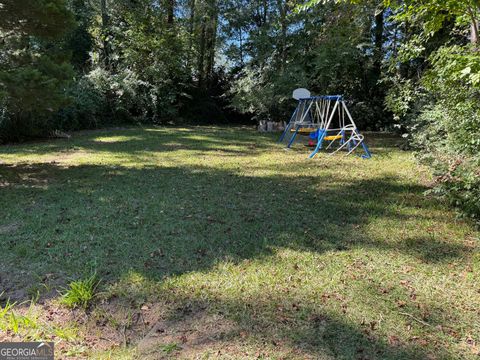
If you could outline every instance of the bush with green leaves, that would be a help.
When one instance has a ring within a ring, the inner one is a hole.
[[[429,59],[431,66],[417,83],[410,80],[399,81],[391,89],[387,99],[387,105],[395,114],[395,118],[405,129],[413,146],[417,148],[417,157],[424,163],[432,167],[436,180],[432,193],[447,199],[465,215],[472,218],[480,224],[480,136],[480,58],[472,45],[440,47]]]
[[[104,94],[92,84],[88,77],[83,77],[70,85],[66,92],[70,100],[68,105],[59,110],[54,117],[53,125],[56,129],[60,129],[68,131],[75,130],[95,128],[105,123],[107,118],[106,105],[106,99]]]
[[[396,57],[391,58],[391,74],[389,94],[386,99],[386,105],[395,115],[395,119],[408,136],[411,143],[418,149],[417,154],[420,160],[431,167],[435,176],[435,186],[431,192],[447,199],[460,210],[460,214],[470,217],[480,225],[480,131],[480,55],[478,49],[480,45],[479,33],[480,1],[476,0],[459,1],[455,0],[409,0],[408,2],[396,1],[384,1],[385,5],[394,7],[391,21],[399,23],[403,39]]]
[[[64,90],[73,78],[73,70],[69,60],[69,53],[64,49],[62,36],[70,30],[74,25],[72,13],[68,9],[66,0],[44,0],[40,1],[26,0],[5,2],[0,8],[0,32],[2,36],[2,53],[0,57],[0,105],[3,109],[1,117],[0,130],[0,141],[17,140],[32,136],[38,136],[47,134],[51,128],[51,118],[57,110],[66,105],[68,100]]]
[[[421,159],[432,166],[437,176],[437,186],[434,192],[447,198],[466,215],[473,218],[480,224],[480,138],[477,134],[480,134],[480,89],[468,83],[468,79],[458,73],[444,74],[445,63],[441,60],[432,70],[426,80],[432,82],[427,85],[434,87],[437,95],[437,100],[433,105],[425,109],[419,118],[417,124],[418,128],[413,137],[416,144],[424,152],[419,154]],[[448,89],[452,89],[448,83],[453,80],[457,83],[455,92]]]

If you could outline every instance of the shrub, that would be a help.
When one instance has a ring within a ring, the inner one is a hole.
[[[63,108],[55,115],[54,124],[55,129],[71,131],[72,130],[86,129],[95,128],[101,125],[107,117],[106,106],[106,100],[104,95],[100,89],[96,88],[87,77],[82,77],[70,87],[67,91],[70,101],[69,105]]]
[[[462,215],[470,217],[480,224],[480,141],[479,135],[480,129],[480,59],[470,45],[462,46],[455,45],[442,47],[430,57],[431,66],[418,84],[409,80],[397,83],[392,89],[387,97],[387,107],[395,113],[396,119],[408,131],[410,143],[416,147],[419,160],[431,167],[436,178],[435,188],[430,192],[446,199],[458,209]]]
[[[95,273],[89,277],[85,279],[82,279],[71,282],[65,290],[61,298],[61,303],[69,308],[73,308],[80,307],[86,310],[94,298],[95,294],[99,281]]]

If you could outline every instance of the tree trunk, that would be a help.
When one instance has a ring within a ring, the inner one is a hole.
[[[207,63],[206,70],[207,86],[210,86],[210,83],[214,69],[215,62],[216,46],[217,35],[218,19],[218,12],[214,1],[214,13],[210,19],[208,39],[207,48],[206,55],[207,53]]]
[[[108,30],[109,26],[109,17],[107,7],[107,0],[101,0],[101,12],[102,26],[103,48],[103,52],[102,56],[103,60],[105,66],[108,67],[110,66],[110,55],[108,38],[109,32]]]
[[[395,25],[394,35],[392,49],[393,47],[393,57],[396,58],[398,54],[398,34],[398,27],[399,26]]]
[[[477,20],[473,20],[471,26],[471,43],[474,44],[478,44],[479,42],[479,23]]]
[[[268,4],[267,0],[264,0],[263,3],[263,24],[266,24],[267,22],[268,8]]]
[[[167,3],[167,25],[170,27],[172,27],[174,22],[174,14],[175,4],[175,0],[168,0]]]
[[[192,41],[194,33],[195,15],[196,0],[190,0],[190,4],[189,25],[188,24],[190,39],[190,43],[189,45],[191,50],[192,46]]]
[[[399,64],[398,69],[398,73],[401,78],[409,78],[410,76],[410,64],[412,64],[408,61],[404,61]],[[410,25],[408,22],[404,22],[403,25],[403,41],[407,42],[411,39],[412,33]]]
[[[380,79],[381,75],[381,68],[383,57],[384,28],[384,9],[376,10],[375,17],[374,44],[374,75],[376,80]]]
[[[479,44],[480,39],[479,38],[479,23],[477,14],[479,9],[473,9],[473,8],[469,6],[468,8],[468,12],[471,22],[471,34],[470,38],[472,44]]]
[[[206,19],[207,18],[203,17],[201,22],[200,31],[199,47],[198,62],[198,83],[199,87],[203,87],[204,83],[205,74],[204,61],[205,63],[206,31]]]
[[[243,31],[241,27],[239,29],[239,50],[240,64],[243,69],[244,64],[243,45]]]
[[[280,14],[281,35],[280,44],[280,52],[281,68],[280,66],[281,73],[284,73],[287,57],[287,48],[286,50],[287,44],[287,8],[288,4],[282,0],[277,0],[277,4]]]
[[[190,2],[189,6],[190,10],[188,26],[189,37],[188,42],[187,63],[187,65],[190,69],[191,65],[191,59],[193,52],[193,41],[194,37],[195,21],[195,13],[196,1],[194,0],[190,0]]]

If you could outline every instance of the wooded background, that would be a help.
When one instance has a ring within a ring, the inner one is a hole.
[[[468,216],[477,217],[480,212],[479,148],[480,144],[480,66],[478,26],[480,4],[478,0],[359,0],[353,1],[217,0],[0,0],[0,142],[8,142],[48,135],[54,130],[66,131],[130,123],[159,124],[255,123],[260,120],[286,121],[295,105],[290,96],[295,87],[307,87],[315,94],[344,94],[348,100],[357,123],[363,130],[395,130],[405,137],[408,145],[418,150],[419,159],[432,166],[436,176],[435,192],[448,198]]]

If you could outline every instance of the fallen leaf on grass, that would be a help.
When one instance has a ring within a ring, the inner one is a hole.
[[[392,346],[396,346],[400,345],[400,339],[396,336],[392,335],[388,337],[388,343]]]

